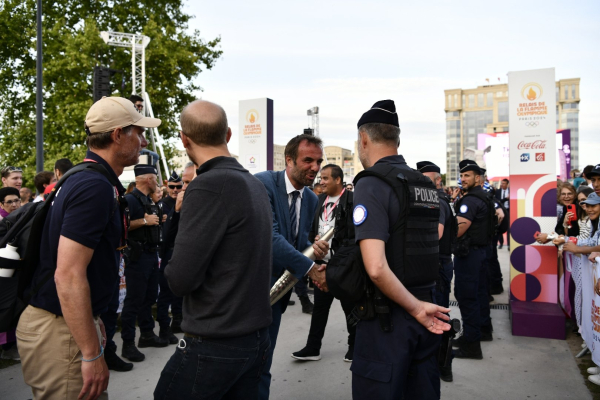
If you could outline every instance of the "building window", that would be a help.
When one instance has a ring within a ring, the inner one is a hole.
[[[448,108],[452,108],[452,97],[453,96],[449,95],[447,97]]]
[[[574,99],[576,98],[576,85],[571,85],[571,98]]]
[[[493,107],[493,93],[489,92],[491,93],[487,93],[487,107]]]
[[[470,94],[469,97],[469,108],[474,108],[475,106],[475,98],[474,94]]]
[[[503,96],[503,93],[501,92],[497,92],[496,95],[497,98],[499,98]]]
[[[508,103],[509,102],[506,101],[502,102],[498,102],[498,122],[508,122],[509,120],[509,110]]]
[[[569,85],[565,85],[564,90],[564,98],[566,101],[569,97]]]
[[[478,107],[484,107],[484,95],[483,93],[479,93],[478,96]]]

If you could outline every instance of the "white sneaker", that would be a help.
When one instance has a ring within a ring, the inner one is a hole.
[[[597,367],[591,367],[587,369],[587,373],[591,375],[596,375],[600,374],[600,368],[596,366]]]
[[[590,375],[588,378],[589,381],[599,386],[600,386],[600,375]]]

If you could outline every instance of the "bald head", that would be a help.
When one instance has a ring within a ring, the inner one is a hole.
[[[186,106],[181,113],[180,122],[183,134],[188,137],[191,141],[197,145],[208,146],[219,146],[227,143],[228,125],[226,114],[222,107],[216,104],[207,101],[197,100]]]

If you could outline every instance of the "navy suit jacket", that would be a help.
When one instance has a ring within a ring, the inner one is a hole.
[[[312,244],[308,240],[308,236],[317,207],[318,198],[309,188],[305,188],[301,202],[301,207],[298,231],[297,247],[293,247],[293,239],[290,220],[288,196],[284,177],[285,171],[265,171],[255,175],[264,185],[268,194],[273,214],[273,254],[272,277],[271,286],[287,270],[300,280],[307,272],[314,262],[302,254],[303,250]]]

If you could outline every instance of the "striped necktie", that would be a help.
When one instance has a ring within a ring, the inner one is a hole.
[[[290,220],[291,224],[291,232],[292,234],[294,247],[296,247],[297,239],[297,218],[296,203],[300,192],[296,190],[291,193],[292,197],[292,200],[289,207]]]

